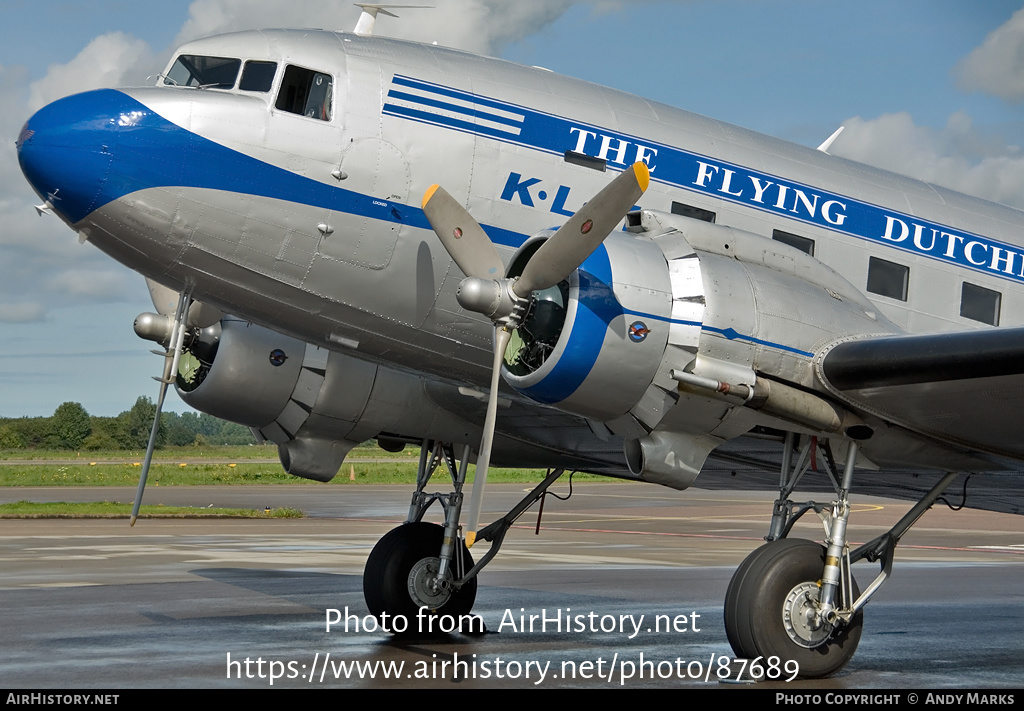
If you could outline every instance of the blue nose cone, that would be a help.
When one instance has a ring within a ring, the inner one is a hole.
[[[101,204],[104,186],[108,179],[119,131],[118,97],[128,98],[116,91],[103,90],[84,93],[59,100],[41,109],[25,123],[16,143],[19,163],[25,177],[39,195],[70,224],[76,223]]]

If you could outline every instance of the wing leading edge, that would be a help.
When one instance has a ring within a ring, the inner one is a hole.
[[[851,406],[916,432],[978,452],[985,452],[1018,460],[1024,459],[1024,438],[1019,417],[1024,407],[1024,327],[937,334],[889,336],[839,342],[823,350],[817,358],[817,376],[833,394]]]

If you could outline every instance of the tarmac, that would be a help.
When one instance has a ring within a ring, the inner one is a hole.
[[[773,496],[767,493],[691,490],[680,492],[633,483],[576,483],[568,501],[547,499],[538,536],[536,507],[521,517],[496,558],[480,575],[475,610],[487,628],[481,635],[454,626],[450,634],[388,634],[367,616],[360,578],[366,558],[378,538],[404,520],[412,487],[384,485],[322,485],[150,487],[146,504],[302,509],[309,517],[295,520],[145,519],[130,529],[126,520],[0,520],[0,602],[8,614],[0,636],[0,688],[242,688],[283,687],[492,688],[677,687],[789,689],[1015,688],[1024,677],[1024,518],[1007,514],[940,508],[930,510],[899,546],[893,576],[867,607],[861,646],[847,667],[829,680],[791,681],[783,662],[760,672],[777,677],[754,684],[736,683],[743,662],[733,661],[722,620],[722,602],[732,571],[763,540]],[[869,540],[890,527],[909,506],[906,502],[855,496],[850,535],[856,543]],[[132,500],[133,488],[0,488],[0,501]],[[496,518],[526,492],[526,485],[491,485],[484,520]],[[795,528],[791,536],[822,540],[821,525],[810,513]],[[863,563],[854,568],[863,589],[879,566]],[[570,488],[561,482],[553,488],[564,497]],[[405,620],[414,633],[422,619]]]

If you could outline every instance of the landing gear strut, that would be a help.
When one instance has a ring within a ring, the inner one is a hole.
[[[491,547],[475,565],[462,537],[459,522],[463,500],[462,492],[471,451],[468,446],[463,447],[461,459],[457,462],[452,444],[424,440],[421,445],[417,482],[406,523],[382,537],[370,554],[365,568],[363,581],[364,595],[369,611],[377,617],[403,615],[407,621],[418,615],[423,607],[430,615],[446,615],[458,618],[469,614],[475,601],[478,574],[496,554],[508,529],[527,508],[544,495],[546,490],[565,470],[554,470],[506,515],[480,531],[476,539],[491,542]],[[452,483],[452,492],[427,494],[424,489],[441,463],[448,470]],[[425,513],[435,501],[442,505],[445,515],[445,526],[422,521]]]
[[[458,521],[463,501],[462,488],[465,480],[470,450],[468,446],[463,449],[461,462],[456,462],[452,445],[425,441],[421,445],[416,487],[406,523],[385,535],[372,550],[366,565],[363,578],[364,596],[370,612],[375,615],[402,615],[409,619],[425,606],[433,615],[441,612],[455,616],[468,614],[475,600],[477,583],[475,576],[465,580],[465,571],[473,567],[473,561],[459,534]],[[435,471],[443,462],[451,478],[453,489],[450,493],[425,494],[424,489]],[[445,527],[421,521],[424,514],[435,501],[440,502],[445,512]]]
[[[469,614],[475,601],[477,584],[475,576],[456,588],[451,577],[440,577],[440,553],[445,530],[436,524],[421,522],[410,522],[390,531],[375,546],[366,564],[363,581],[365,599],[370,613],[380,617],[385,613],[391,616],[403,615],[407,621],[413,619],[421,607],[426,607],[431,614],[441,613],[455,617]],[[459,546],[458,570],[468,570],[473,564],[470,554],[460,539]]]
[[[862,633],[863,608],[891,573],[896,544],[957,475],[951,472],[940,480],[890,531],[851,552],[846,534],[850,511],[849,496],[857,453],[857,442],[850,442],[841,481],[836,480],[835,464],[828,442],[821,443],[827,472],[836,490],[837,498],[829,507],[812,501],[796,505],[789,498],[796,484],[816,459],[817,439],[807,439],[794,464],[795,436],[790,432],[785,439],[779,498],[775,503],[767,543],[745,559],[734,575],[727,590],[724,611],[727,636],[737,656],[752,659],[759,657],[798,661],[802,678],[826,677],[842,668],[854,655]],[[827,547],[811,541],[786,538],[796,521],[811,509],[822,519]],[[862,595],[850,571],[851,564],[862,559],[881,563],[881,572]]]

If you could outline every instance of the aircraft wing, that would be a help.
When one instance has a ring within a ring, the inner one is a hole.
[[[816,363],[819,378],[833,394],[856,409],[873,414],[895,425],[969,449],[1019,460],[1024,459],[1024,444],[1019,417],[1024,407],[1024,327],[935,334],[887,336],[840,341],[822,351]]]

